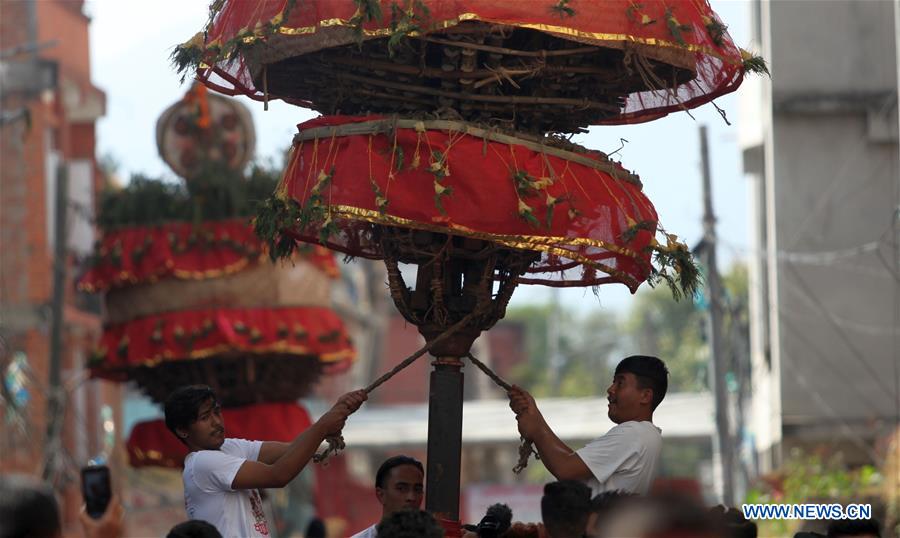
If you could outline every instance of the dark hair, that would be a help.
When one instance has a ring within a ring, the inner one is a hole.
[[[203,520],[190,520],[178,524],[173,527],[166,536],[166,538],[222,538],[221,534],[215,526]]]
[[[399,455],[386,459],[381,465],[376,473],[375,482],[376,488],[385,488],[385,481],[388,475],[393,468],[403,465],[411,465],[415,467],[424,474],[424,468],[421,462],[409,456],[403,455]]]
[[[834,521],[829,524],[827,530],[827,538],[849,537],[861,535],[867,535],[872,534],[879,537],[881,536],[879,522],[874,519],[865,519],[861,520],[844,520]]]
[[[444,531],[432,515],[423,510],[415,510],[405,509],[397,511],[386,517],[376,526],[376,533],[379,538],[440,538],[444,537]]]
[[[550,536],[563,538],[570,536],[579,537],[584,534],[591,509],[591,489],[581,481],[565,480],[546,484],[544,488],[544,494],[541,500],[541,508],[542,520]]]
[[[177,433],[178,428],[188,428],[197,418],[201,406],[210,399],[217,401],[214,391],[207,385],[191,385],[178,388],[169,395],[164,403],[165,425],[182,443],[186,443]]]
[[[720,525],[722,534],[726,538],[757,538],[758,530],[755,523],[746,519],[742,512],[732,507],[730,508],[723,505],[717,505],[709,510],[710,517]]]
[[[303,536],[306,538],[326,538],[327,534],[327,530],[325,525],[323,521],[317,517],[314,517],[309,523]]]
[[[655,410],[665,397],[668,385],[668,371],[663,361],[653,356],[633,355],[623,359],[617,366],[615,370],[615,375],[623,373],[632,373],[636,377],[639,389],[649,389],[653,390],[652,409]]]
[[[53,491],[45,484],[30,476],[18,475],[0,476],[0,538],[50,538],[61,532],[61,523],[59,509]]]
[[[511,527],[512,521],[512,511],[507,504],[497,503],[488,507],[485,515],[477,525],[463,525],[463,529],[474,532],[480,538],[493,538],[501,536]]]

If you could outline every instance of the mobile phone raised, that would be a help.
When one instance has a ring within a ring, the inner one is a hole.
[[[108,467],[104,465],[94,466],[83,467],[81,471],[82,485],[82,491],[86,507],[86,511],[89,516],[95,519],[99,519],[105,512],[110,501],[112,494],[110,479],[110,472]]]

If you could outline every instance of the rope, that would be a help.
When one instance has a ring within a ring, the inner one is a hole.
[[[411,355],[363,389],[368,394],[413,363],[420,357],[429,351],[438,343],[444,340],[466,325],[470,320],[480,313],[480,309],[470,313]],[[327,447],[321,452],[314,455],[312,460],[316,463],[326,462],[328,458],[344,449],[346,445],[342,435],[338,434],[326,437]],[[519,455],[519,461],[512,470],[517,475],[527,467],[530,456],[534,453],[535,459],[540,460],[539,454],[534,449],[532,441],[522,438],[518,451]],[[500,377],[487,366],[470,353],[466,357],[496,384],[507,392],[513,387]]]
[[[512,386],[507,382],[501,378],[486,365],[469,353],[467,356],[473,364],[489,377],[495,383],[506,391],[511,390]]]
[[[461,329],[475,317],[481,314],[481,309],[476,309],[468,314],[417,351],[405,359],[389,371],[378,378],[363,389],[368,394],[390,379],[395,375],[410,365],[423,355],[428,352],[436,345]],[[321,452],[313,455],[313,462],[318,463],[325,462],[331,455],[343,450],[346,445],[341,434],[326,436],[327,447]]]
[[[523,436],[518,450],[519,454],[519,461],[513,469],[514,474],[519,474],[528,464],[529,457],[534,454],[536,459],[540,459],[539,455],[534,449],[532,441],[526,440]],[[512,387],[510,384],[501,378],[486,365],[469,353],[467,356],[471,362],[499,386],[508,392]]]

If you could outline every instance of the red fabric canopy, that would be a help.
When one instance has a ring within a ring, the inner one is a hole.
[[[195,279],[215,278],[239,271],[261,259],[264,247],[246,218],[221,221],[208,221],[197,224],[188,222],[170,222],[155,226],[130,227],[104,231],[97,250],[97,258],[91,269],[80,279],[78,286],[80,290],[93,293],[113,288],[155,281],[162,278]],[[337,277],[339,272],[332,253],[322,247],[312,247],[300,252],[302,256],[328,275]]]
[[[651,120],[672,112],[701,105],[738,88],[744,73],[741,54],[706,0],[605,0],[599,1],[577,0],[415,0],[376,0],[382,14],[379,21],[362,17],[361,33],[350,31],[361,16],[360,7],[368,3],[353,0],[226,0],[204,32],[185,45],[204,58],[197,77],[211,88],[230,95],[244,94],[258,100],[268,98],[250,71],[251,58],[257,69],[288,57],[351,44],[358,39],[367,40],[390,37],[399,24],[414,24],[419,29],[414,36],[447,29],[465,21],[476,21],[538,31],[575,42],[622,50],[626,44],[642,47],[649,57],[659,59],[676,54],[686,53],[694,57],[696,77],[677,86],[674,93],[667,90],[641,91],[630,95],[620,113],[598,123],[609,124],[635,123]],[[258,42],[263,43],[262,47],[247,47]]]
[[[227,437],[255,440],[289,442],[309,427],[312,422],[309,414],[303,406],[292,402],[279,402],[277,403],[263,403],[231,408],[223,408],[223,415]],[[133,428],[126,443],[130,463],[133,467],[156,466],[181,469],[188,450],[166,426],[164,420],[158,419],[137,423]]]
[[[139,318],[125,323],[108,325],[104,329],[97,353],[91,362],[92,371],[97,376],[120,380],[127,369],[138,366],[154,366],[164,361],[182,361],[236,353],[251,354],[281,354],[315,356],[326,365],[326,372],[335,373],[348,367],[356,355],[340,317],[332,309],[317,307],[283,307],[279,308],[224,308],[173,312]]]
[[[467,130],[465,123],[415,122],[408,127],[375,117],[321,117],[300,125],[300,139],[295,145],[278,195],[298,203],[300,216],[287,231],[303,241],[323,241],[330,248],[365,257],[381,258],[380,244],[373,240],[373,225],[390,225],[484,239],[510,248],[540,251],[542,257],[519,282],[578,287],[619,281],[634,292],[650,271],[650,248],[659,218],[636,177],[598,152],[569,152],[509,137],[492,140],[492,133]],[[349,127],[364,134],[341,134],[334,127]]]

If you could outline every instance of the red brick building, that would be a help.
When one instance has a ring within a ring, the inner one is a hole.
[[[68,179],[66,224],[65,295],[62,337],[61,377],[64,396],[63,449],[54,453],[61,470],[53,479],[60,489],[67,533],[78,530],[74,522],[81,504],[78,470],[90,458],[118,443],[119,433],[109,428],[121,422],[119,387],[86,379],[84,366],[100,329],[99,305],[77,294],[73,284],[94,241],[91,218],[102,179],[95,157],[95,123],[105,112],[105,94],[91,83],[88,30],[90,20],[83,12],[82,0],[1,1],[0,6],[0,111],[0,335],[5,343],[0,349],[0,379],[5,380],[0,405],[0,472],[43,473],[47,440],[47,406],[53,286],[55,202],[58,173],[64,170]],[[116,457],[111,462],[116,473]]]

